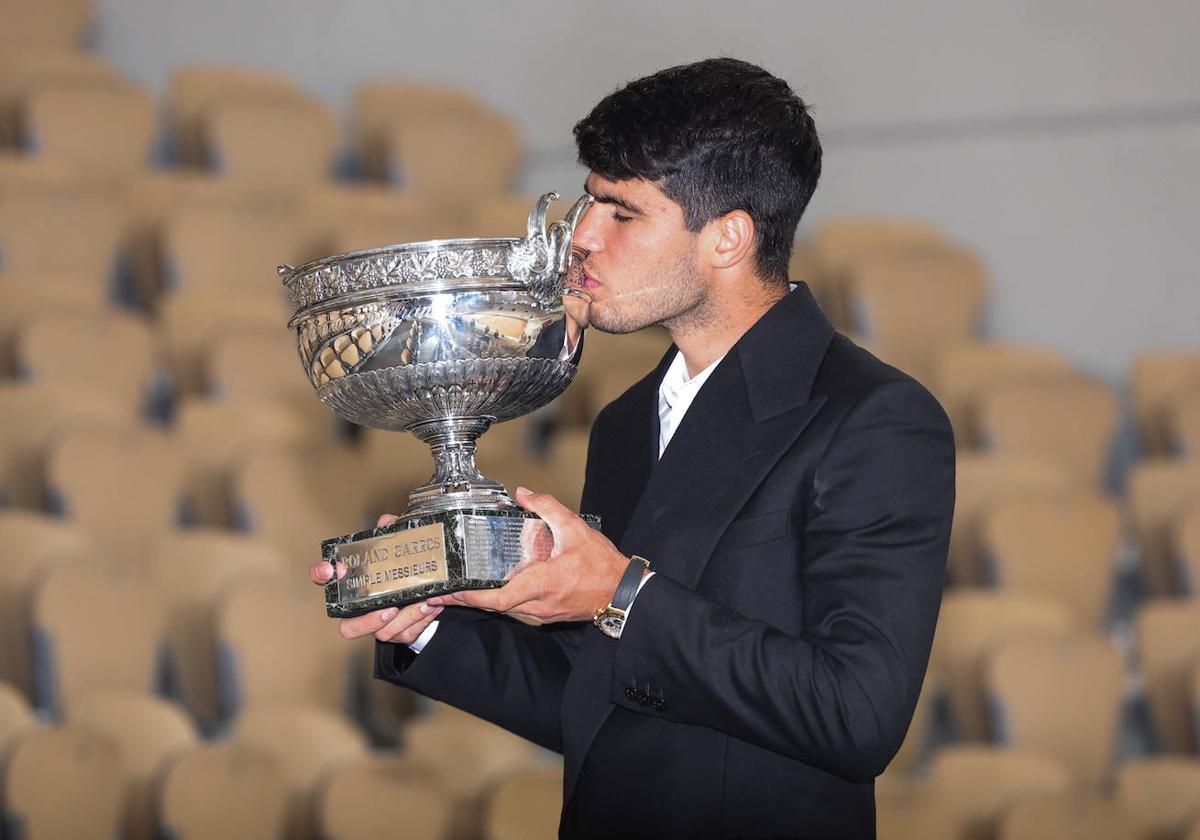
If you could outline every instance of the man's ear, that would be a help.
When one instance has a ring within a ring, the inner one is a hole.
[[[732,268],[751,258],[755,248],[755,225],[749,214],[742,210],[734,210],[710,221],[705,227],[705,235],[708,259],[713,268],[720,269]]]

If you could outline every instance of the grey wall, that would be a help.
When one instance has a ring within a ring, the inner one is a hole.
[[[513,0],[505,4],[329,0],[102,0],[97,46],[132,77],[161,92],[172,68],[185,61],[231,61],[284,69],[343,111],[356,82],[374,76],[416,76],[460,82],[519,120],[533,149],[523,179],[526,189],[574,191],[583,178],[572,162],[569,127],[600,97],[629,79],[672,64],[723,53],[758,61],[789,81],[814,105],[826,145],[826,172],[807,221],[842,212],[902,213],[930,218],[983,253],[995,277],[988,331],[1003,338],[1055,344],[1086,369],[1120,380],[1141,348],[1200,342],[1197,225],[1200,213],[1200,5],[1191,0],[1015,2],[1011,0],[793,2],[686,0],[584,2]]]

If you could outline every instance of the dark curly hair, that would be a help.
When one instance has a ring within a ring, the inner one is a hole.
[[[609,180],[642,179],[653,182],[671,199],[681,206],[688,231],[698,232],[706,223],[734,210],[743,210],[755,221],[757,270],[763,280],[785,282],[788,278],[788,264],[797,225],[816,187],[821,169],[821,147],[808,106],[786,83],[758,66],[732,58],[716,58],[666,69],[630,83],[604,98],[573,128],[581,165]]]

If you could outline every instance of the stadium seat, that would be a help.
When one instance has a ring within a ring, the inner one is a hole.
[[[338,126],[332,114],[317,101],[295,97],[271,101],[230,101],[214,105],[206,113],[208,146],[213,169],[223,176],[255,183],[266,189],[299,191],[308,185],[332,178],[338,144]]]
[[[165,603],[143,574],[89,557],[70,564],[58,564],[42,579],[34,597],[33,618],[38,706],[56,714],[71,714],[76,703],[88,695],[103,691],[128,691],[152,694],[160,683],[165,647]]]
[[[1137,657],[1146,683],[1145,692],[1152,720],[1161,748],[1168,752],[1189,753],[1200,749],[1200,741],[1190,707],[1188,678],[1200,654],[1200,602],[1167,600],[1149,602],[1140,608],[1136,618]]]
[[[923,684],[905,738],[896,754],[888,765],[888,771],[894,773],[912,773],[924,762],[928,750],[935,709],[935,702],[945,691],[941,678],[934,670],[928,669],[925,675]]]
[[[930,668],[945,684],[951,714],[959,737],[968,740],[988,740],[992,734],[983,680],[986,660],[992,650],[1005,641],[1029,637],[1044,639],[1063,638],[1075,631],[1075,621],[1066,606],[1050,600],[1000,591],[974,590],[951,590],[944,596],[932,652]]]
[[[1082,627],[1098,628],[1107,615],[1114,587],[1117,559],[1122,546],[1122,516],[1115,503],[1102,497],[1072,496],[1058,499],[1010,498],[988,509],[981,517],[980,536],[984,560],[990,573],[986,576],[1004,589],[1058,600],[1071,610]]]
[[[0,681],[0,759],[6,757],[11,746],[28,731],[35,727],[37,719],[24,694],[16,687],[6,682]]]
[[[1200,814],[1200,761],[1179,757],[1153,757],[1126,761],[1119,767],[1115,792],[1115,800],[1137,830],[1139,837],[1156,840],[1180,837]]]
[[[973,454],[959,452],[956,465],[956,495],[948,561],[948,578],[956,584],[976,585],[987,582],[988,568],[981,550],[981,529],[986,516],[999,505],[1012,499],[1050,500],[1067,498],[1076,494],[1076,486],[1070,475],[1058,462],[1026,456],[995,454]]]
[[[417,194],[465,203],[477,200],[479,196],[505,194],[512,186],[524,151],[515,126],[501,115],[481,111],[477,113],[430,114],[417,121],[402,112],[382,128],[382,141],[387,161],[387,179]]]
[[[284,74],[264,69],[231,65],[187,64],[177,68],[171,77],[168,96],[176,136],[177,154],[182,162],[194,166],[205,166],[208,162],[207,114],[217,105],[232,101],[268,103],[302,98],[303,94],[293,80]]]
[[[153,336],[147,323],[137,316],[117,311],[89,313],[57,312],[38,316],[19,329],[16,338],[17,365],[24,378],[34,382],[60,383],[73,388],[102,390],[136,413],[142,413],[148,407],[159,370]]]
[[[294,449],[317,443],[324,429],[313,429],[313,418],[301,416],[287,406],[266,400],[221,400],[193,397],[184,400],[177,408],[171,434],[187,463],[184,493],[185,518],[188,524],[231,527],[235,524],[232,482],[238,464],[251,453],[263,449]]]
[[[66,44],[38,44],[36,34],[30,42],[5,43],[6,36],[18,35],[20,27],[13,15],[17,8],[40,11],[50,19],[55,13],[46,11],[55,5],[54,0],[43,3],[30,3],[25,0],[4,0],[0,5],[0,17],[6,24],[0,36],[0,104],[0,145],[11,147],[19,145],[21,130],[21,101],[30,91],[41,85],[69,83],[81,87],[119,86],[124,83],[115,67],[97,53],[74,49]]]
[[[110,394],[65,384],[0,382],[0,503],[16,507],[42,509],[47,506],[46,460],[51,444],[60,436],[75,428],[106,429],[114,430],[134,427],[138,423],[130,405],[123,405]]]
[[[1058,382],[1078,376],[1072,370],[1070,362],[1057,351],[1046,347],[986,341],[959,343],[938,353],[932,364],[931,389],[949,416],[960,451],[978,446],[980,442],[978,420],[979,402],[983,394],[997,385],[1018,382]]]
[[[319,821],[322,837],[331,840],[372,840],[401,830],[406,840],[441,840],[446,837],[455,815],[453,805],[442,786],[430,776],[428,769],[403,760],[369,759],[340,766],[319,793]],[[372,803],[364,808],[364,802]]]
[[[110,290],[105,283],[94,283],[74,272],[60,270],[26,271],[0,271],[0,377],[11,378],[17,375],[16,337],[20,329],[47,312],[73,315],[77,313],[103,318],[108,307]]]
[[[1195,460],[1200,458],[1200,386],[1195,393],[1183,398],[1172,407],[1168,416],[1168,430],[1172,451],[1181,456]]]
[[[567,389],[552,405],[556,425],[590,427],[600,410],[632,385],[655,369],[671,344],[669,336],[662,328],[649,328],[637,332],[623,335],[608,334],[595,329],[587,330],[582,355],[575,378]]]
[[[1116,803],[1093,792],[1073,791],[1064,795],[1042,796],[1016,803],[1003,818],[997,840],[1141,840],[1130,820]]]
[[[159,771],[175,756],[193,747],[199,738],[184,710],[163,699],[143,694],[101,692],[86,695],[70,709],[67,722],[101,734],[115,742],[120,754],[125,786],[125,816],[122,836],[131,840],[154,840],[158,837],[154,787]]]
[[[474,232],[473,236],[500,237],[524,237],[527,232],[528,215],[540,196],[515,194],[501,194],[492,196],[484,196],[470,205],[467,211],[470,227]],[[547,216],[548,223],[562,218],[572,203],[572,190],[564,190],[559,201],[550,204]]]
[[[1174,547],[1173,556],[1177,559],[1178,565],[1177,579],[1181,582],[1181,593],[1193,599],[1200,599],[1200,505],[1196,505],[1179,520],[1174,531]]]
[[[1059,460],[1077,480],[1081,488],[1096,491],[1103,490],[1118,427],[1119,409],[1116,394],[1110,386],[1097,380],[1080,378],[1061,381],[1010,382],[988,387],[980,393],[977,404],[978,429],[982,447],[1008,454],[1025,455]]]
[[[18,740],[10,754],[3,780],[3,801],[8,822],[16,837],[32,840],[67,838],[74,840],[108,840],[121,836],[125,798],[124,770],[119,748],[111,739],[84,727],[60,726],[51,728],[36,728]]]
[[[285,569],[285,560],[273,547],[233,533],[211,528],[197,528],[165,535],[149,553],[149,576],[166,608],[169,663],[181,699],[202,724],[210,728],[217,722],[220,711],[218,690],[216,618],[226,599],[238,588],[256,588],[262,579],[275,580]]]
[[[40,84],[25,97],[24,108],[25,140],[30,153],[71,164],[89,177],[112,180],[149,167],[157,139],[158,122],[156,105],[149,95],[130,85],[81,86],[76,83]]]
[[[946,245],[937,248],[868,252],[847,266],[845,283],[849,304],[850,326],[854,332],[865,337],[884,360],[899,367],[924,382],[931,382],[934,361],[940,351],[972,338],[976,332],[988,291],[987,277],[978,259],[967,251]]]
[[[215,603],[217,648],[224,711],[241,715],[272,703],[296,702],[337,713],[348,705],[350,694],[351,662],[356,649],[340,636],[337,622],[326,616],[322,591],[299,574],[256,575],[225,591]]]
[[[74,428],[56,438],[47,457],[47,483],[54,505],[64,516],[80,525],[103,547],[111,549],[135,562],[144,560],[145,549],[162,534],[175,528],[179,523],[185,471],[183,456],[165,433],[146,427],[118,430]]]
[[[1104,637],[1082,636],[1050,639],[1015,638],[999,643],[988,657],[985,680],[998,722],[998,734],[1004,743],[1057,756],[1070,771],[1077,782],[1096,790],[1109,781],[1113,768],[1127,680],[1121,655]]]
[[[180,755],[161,773],[158,799],[161,827],[166,840],[224,840],[235,837],[241,840],[276,840],[284,835],[287,823],[287,791],[281,768],[271,756],[251,748],[234,744],[221,743],[200,745]]]
[[[1139,436],[1145,452],[1152,455],[1169,454],[1171,446],[1168,427],[1168,419],[1173,408],[1178,402],[1200,389],[1200,348],[1145,352],[1134,360],[1131,373],[1131,390]]]
[[[394,244],[439,239],[480,236],[482,230],[466,222],[463,209],[444,199],[401,192],[393,187],[366,183],[332,183],[315,187],[307,193],[304,205],[317,228],[325,233],[328,243],[324,250],[330,254],[372,249]]]
[[[0,542],[5,554],[5,574],[0,577],[0,679],[20,691],[26,699],[32,700],[35,695],[31,656],[33,648],[31,606],[34,592],[40,581],[58,564],[91,560],[93,553],[86,534],[73,524],[38,513],[15,510],[0,510]]]
[[[551,840],[557,836],[563,795],[563,774],[561,768],[516,770],[501,778],[490,791],[486,800],[483,820],[484,836],[487,840]]]
[[[1138,545],[1140,566],[1152,594],[1159,596],[1174,594],[1179,590],[1178,570],[1171,557],[1171,538],[1173,530],[1189,511],[1200,505],[1200,462],[1161,458],[1144,460],[1134,464],[1130,472],[1127,487],[1127,498],[1133,535]]]
[[[326,786],[340,768],[363,761],[369,756],[368,746],[361,733],[341,717],[323,708],[291,703],[282,705],[265,705],[247,710],[236,718],[232,741],[235,746],[250,748],[269,756],[281,770],[287,790],[288,829],[284,836],[290,840],[314,840],[318,835],[319,797],[315,795],[319,785]]]

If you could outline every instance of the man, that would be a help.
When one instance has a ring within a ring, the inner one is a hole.
[[[820,175],[820,146],[806,106],[783,81],[748,63],[720,58],[662,71],[607,96],[575,129],[580,161],[590,170],[585,187],[596,200],[575,231],[595,328],[619,334],[662,323],[675,343],[655,370],[601,412],[592,429],[581,508],[603,518],[603,533],[595,533],[556,499],[518,489],[517,501],[547,521],[556,542],[552,558],[522,570],[502,589],[461,593],[343,621],[345,636],[376,635],[378,676],[472,712],[565,755],[563,836],[873,838],[873,782],[902,742],[922,683],[940,599],[953,502],[953,440],[944,413],[921,385],[835,334],[803,283],[789,293],[787,266],[796,226]],[[324,584],[330,569],[317,563],[312,579]],[[533,627],[497,613],[544,622]]]

